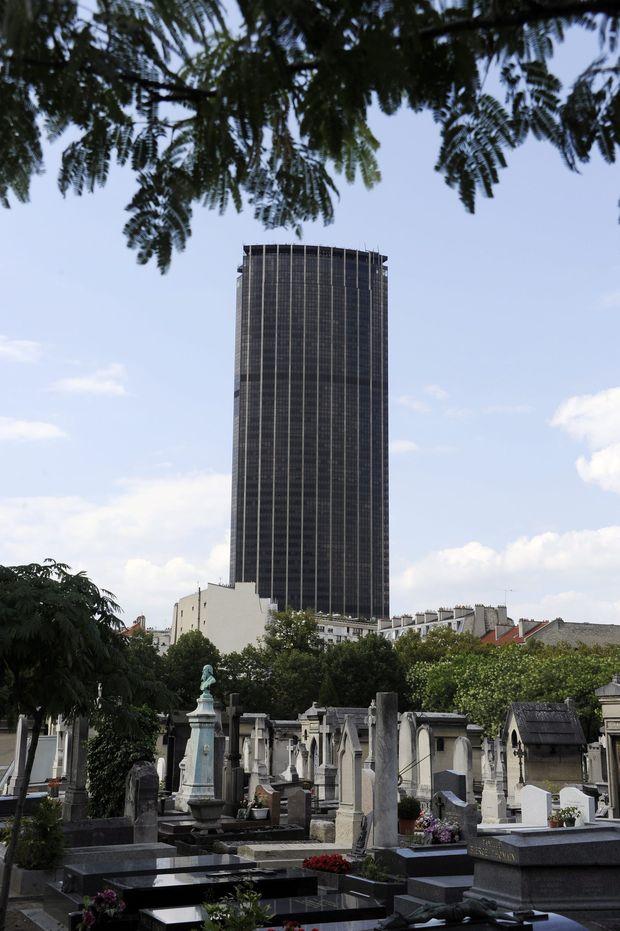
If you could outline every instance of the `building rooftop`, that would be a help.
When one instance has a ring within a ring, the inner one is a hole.
[[[563,702],[515,702],[510,707],[504,728],[504,739],[507,739],[507,730],[511,712],[514,716],[522,739],[525,744],[579,746],[585,746],[586,742],[584,733],[575,711]]]

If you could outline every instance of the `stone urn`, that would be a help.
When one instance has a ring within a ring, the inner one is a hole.
[[[224,800],[210,797],[204,797],[200,798],[190,798],[187,803],[193,818],[202,830],[217,829],[220,825],[225,805]]]

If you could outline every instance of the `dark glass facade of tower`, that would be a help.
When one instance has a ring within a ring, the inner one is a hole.
[[[279,606],[367,617],[389,617],[388,484],[387,258],[377,253],[328,247],[257,245],[245,247],[237,285],[231,550],[230,581],[256,581],[261,596],[270,596]]]

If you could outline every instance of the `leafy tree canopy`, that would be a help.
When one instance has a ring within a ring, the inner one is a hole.
[[[241,0],[235,10],[221,0],[93,0],[88,6],[75,0],[0,0],[0,200],[27,200],[32,176],[43,170],[42,140],[64,136],[59,187],[80,194],[105,184],[113,161],[131,166],[137,183],[124,233],[142,264],[155,257],[160,270],[168,269],[173,249],[185,248],[195,204],[224,211],[230,202],[239,211],[246,202],[266,228],[285,226],[298,231],[302,222],[319,218],[332,221],[337,174],[373,186],[379,179],[375,140],[367,119],[374,102],[388,115],[403,107],[430,112],[440,128],[441,142],[435,167],[472,212],[479,192],[491,197],[509,152],[532,136],[553,145],[569,168],[576,171],[597,149],[606,161],[613,162],[620,140],[617,0],[343,0]],[[592,63],[564,83],[550,67],[555,50],[576,30],[598,31],[599,49]]]
[[[595,689],[609,681],[620,665],[620,648],[614,646],[573,648],[563,644],[552,646],[540,644],[532,650],[511,644],[506,646],[468,652],[460,651],[448,653],[434,662],[418,662],[408,667],[407,676],[410,688],[410,701],[413,708],[437,711],[458,711],[467,715],[471,721],[480,724],[490,736],[499,733],[510,705],[514,701],[562,701],[568,697],[573,698],[587,738],[596,739],[601,725],[600,707],[595,694]]]
[[[135,683],[132,693],[132,701],[134,706],[148,706],[154,710],[163,712],[173,709],[177,702],[177,695],[166,686],[166,664],[163,658],[159,653],[153,642],[153,634],[145,631],[135,631],[128,640],[126,661],[132,670]]]
[[[312,611],[297,611],[287,608],[286,610],[274,613],[262,641],[266,649],[274,654],[289,650],[317,652],[323,650],[323,642],[320,637],[315,616]]]
[[[404,667],[389,641],[373,632],[357,641],[350,641],[335,645],[327,649],[324,660],[324,668],[320,701],[339,706],[368,707],[378,691],[396,691],[399,696],[399,705],[403,711],[406,707],[406,698],[408,693]]]
[[[170,647],[164,657],[163,667],[165,687],[176,695],[176,708],[189,711],[195,709],[200,690],[201,673],[204,665],[211,664],[216,671],[216,684],[213,690],[214,696],[222,698],[223,693],[222,684],[217,671],[221,661],[220,653],[213,643],[198,630],[191,630],[181,636],[175,644]]]

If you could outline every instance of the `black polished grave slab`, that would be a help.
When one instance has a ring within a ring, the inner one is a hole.
[[[64,870],[62,892],[84,895],[92,895],[101,889],[104,877],[111,879],[153,873],[158,874],[224,871],[231,872],[256,867],[255,861],[233,855],[213,854],[212,855],[164,857],[151,858],[103,859],[99,861],[68,864]]]
[[[176,873],[157,875],[139,875],[120,878],[106,877],[104,884],[120,893],[125,901],[128,912],[135,912],[140,909],[200,904],[206,901],[216,901],[233,892],[241,881],[250,881],[263,898],[278,898],[292,892],[298,895],[315,895],[317,891],[317,877],[299,869],[264,870],[258,869],[248,869],[235,872],[206,874]]]
[[[268,927],[280,927],[289,921],[298,921],[313,929],[323,923],[371,920],[377,921],[386,915],[385,907],[372,899],[350,893],[300,896],[285,898],[263,899],[262,904],[271,910],[273,917]],[[201,926],[206,914],[200,906],[178,908],[144,909],[140,911],[140,927],[146,931],[189,931]]]

